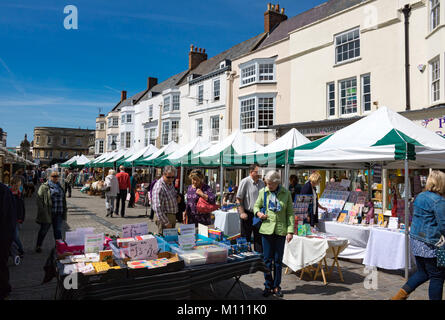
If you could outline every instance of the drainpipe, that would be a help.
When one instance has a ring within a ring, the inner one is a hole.
[[[410,68],[409,47],[409,20],[411,13],[412,7],[408,4],[407,3],[402,10],[403,13],[405,18],[405,25],[404,23],[405,29],[405,68],[406,90],[406,111],[410,111],[411,109],[410,92]]]

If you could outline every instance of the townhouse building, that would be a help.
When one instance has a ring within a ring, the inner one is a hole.
[[[279,137],[291,128],[295,128],[310,138],[315,139],[337,131],[384,105],[441,134],[445,133],[442,128],[445,123],[443,68],[445,53],[444,3],[440,0],[417,1],[413,0],[332,0],[289,19],[283,16],[277,27],[269,31],[267,37],[254,52],[245,55],[232,62],[234,95],[231,102],[234,106],[233,128],[238,128],[251,135],[260,143],[268,143],[276,138],[275,131]],[[409,57],[410,102],[407,109],[405,67],[405,21],[404,7],[409,13]],[[278,14],[277,6],[272,6],[271,10]]]

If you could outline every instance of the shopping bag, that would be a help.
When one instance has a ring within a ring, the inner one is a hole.
[[[260,219],[254,212],[254,215],[252,225],[255,229],[259,230],[262,224],[262,219]],[[263,206],[261,209],[261,213],[266,214],[267,210],[267,195],[265,191],[264,194],[264,201]]]
[[[208,214],[218,209],[220,207],[214,204],[211,204],[204,199],[205,198],[200,197],[197,204],[197,212],[203,214]]]
[[[126,199],[126,201],[130,201],[131,195],[132,194],[128,193]]]

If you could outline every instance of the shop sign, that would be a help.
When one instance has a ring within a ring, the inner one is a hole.
[[[430,118],[414,121],[417,123],[421,125],[422,127],[427,128],[432,131],[444,137],[445,137],[445,116],[440,116],[442,117],[434,118]]]

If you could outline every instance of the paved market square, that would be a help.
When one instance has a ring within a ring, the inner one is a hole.
[[[334,271],[326,286],[322,283],[321,279],[312,280],[306,275],[301,281],[295,273],[283,275],[282,283],[283,299],[288,300],[386,300],[394,294],[404,282],[403,271],[392,271],[378,270],[377,277],[377,289],[366,289],[364,284],[367,275],[364,270],[364,265],[356,261],[352,262],[341,259],[340,263],[343,271],[344,282],[340,281],[338,274]],[[21,232],[21,238],[25,248],[25,257],[21,265],[15,266],[9,261],[12,290],[10,300],[50,300],[54,299],[56,284],[55,279],[46,284],[41,285],[44,274],[43,267],[50,252],[54,239],[51,230],[48,234],[43,247],[43,252],[39,254],[34,251],[38,228],[35,222],[36,212],[36,204],[35,197],[26,199],[27,216]],[[145,208],[136,204],[136,208],[126,208],[126,218],[115,217],[106,219],[104,200],[98,196],[91,196],[80,193],[79,189],[74,189],[72,198],[67,198],[68,210],[68,216],[65,231],[83,227],[94,227],[97,231],[115,235],[120,231],[121,225],[148,221],[150,232],[156,233],[156,225],[145,217]],[[241,282],[247,298],[252,300],[279,299],[275,297],[264,298],[262,295],[264,278],[261,272],[242,276]],[[207,286],[193,292],[192,300],[223,300],[226,293],[233,284],[233,279],[213,283],[213,291]],[[428,283],[420,287],[410,296],[409,300],[428,300]],[[226,299],[235,300],[243,299],[242,293],[239,287],[235,287]],[[328,264],[332,265],[332,260],[328,259]]]

